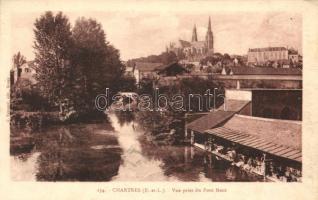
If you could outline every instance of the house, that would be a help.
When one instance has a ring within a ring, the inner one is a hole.
[[[162,63],[158,63],[142,62],[135,62],[133,69],[133,74],[136,80],[137,85],[141,80],[145,78],[153,79],[158,78],[158,72],[166,66]]]
[[[32,84],[35,84],[36,82],[35,77],[34,77],[36,73],[35,70],[35,65],[34,61],[29,61],[27,62],[18,68],[13,68],[10,72],[10,84],[12,85],[18,81],[20,79],[28,80],[31,81]]]

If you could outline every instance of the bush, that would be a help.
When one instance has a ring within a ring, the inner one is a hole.
[[[55,124],[59,123],[59,119],[58,114],[57,112],[31,112],[17,111],[13,111],[15,112],[11,112],[10,119],[10,127],[11,129],[15,128],[20,129],[27,129],[25,130],[33,131],[38,130],[44,126],[51,124]]]
[[[10,104],[11,110],[15,110],[34,111],[45,110],[47,111],[51,109],[46,99],[41,96],[38,91],[39,91],[29,80],[25,79],[21,79],[17,81],[17,83],[11,88],[10,93]]]

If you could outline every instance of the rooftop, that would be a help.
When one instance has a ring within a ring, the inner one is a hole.
[[[153,71],[161,69],[163,67],[164,67],[163,63],[158,63],[142,62],[136,62],[136,64],[135,68],[141,71]]]
[[[180,39],[179,42],[180,47],[182,48],[186,47],[190,47],[191,45],[191,43],[187,41],[183,40]]]
[[[210,129],[206,131],[206,133],[216,135],[234,142],[270,153],[272,154],[301,162],[301,151],[302,147],[301,140],[301,122],[297,121],[287,120],[283,120],[271,119],[247,116],[239,115],[236,114],[222,126],[214,129]]]
[[[210,113],[186,125],[187,128],[198,132],[202,132],[202,134],[205,130],[213,128],[224,122],[232,117],[235,113],[236,112],[227,111],[223,111],[219,110],[219,111],[210,112]]]

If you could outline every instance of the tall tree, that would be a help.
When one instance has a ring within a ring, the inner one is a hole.
[[[93,19],[79,18],[76,22],[72,32],[74,44],[74,55],[72,61],[73,64],[76,68],[81,69],[82,75],[82,81],[87,103],[92,106],[97,94],[104,93],[106,88],[110,88],[111,92],[118,90],[118,82],[123,74],[124,67],[120,60],[119,51],[112,46],[106,39],[105,33],[100,23]]]
[[[21,75],[22,71],[21,66],[27,62],[25,57],[19,52],[13,55],[13,61],[14,69],[15,69],[17,73],[16,75],[18,79]],[[14,82],[14,73],[11,82],[12,80],[12,85]]]
[[[15,68],[18,69],[24,64],[27,62],[25,57],[19,52],[13,55],[13,63]]]
[[[70,86],[72,79],[71,75],[70,56],[71,48],[72,50],[71,27],[68,18],[60,12],[55,15],[51,12],[47,12],[39,17],[41,18],[36,19],[34,31],[35,37],[34,47],[35,51],[36,75],[36,79],[40,90],[43,96],[47,97],[50,102],[55,105],[59,105],[61,112],[63,101],[69,99],[72,89]]]

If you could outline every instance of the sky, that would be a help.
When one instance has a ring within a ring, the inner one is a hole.
[[[208,22],[208,18],[211,18],[212,31],[214,36],[214,46],[215,52],[244,55],[251,48],[282,46],[296,49],[302,54],[302,19],[301,15],[296,13],[276,12],[267,13],[263,12],[246,12],[216,13],[205,12],[193,14],[192,13],[154,12],[113,11],[109,12],[63,12],[69,19],[73,26],[76,20],[80,17],[92,18],[101,23],[106,34],[106,40],[115,46],[120,52],[122,60],[126,60],[154,54],[159,54],[165,50],[166,45],[179,39],[187,40],[191,40],[192,30],[196,23],[199,40],[204,40],[207,29]],[[26,56],[27,60],[32,60],[34,57],[33,47],[34,37],[33,29],[35,20],[44,12],[33,12],[29,13],[15,13],[11,15],[12,55],[18,51]]]

